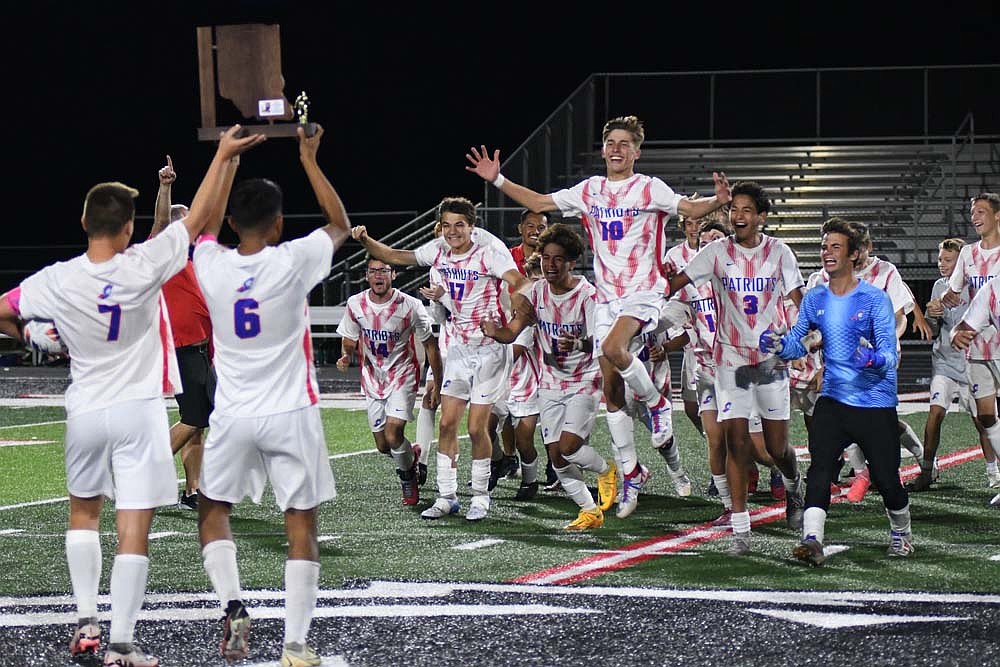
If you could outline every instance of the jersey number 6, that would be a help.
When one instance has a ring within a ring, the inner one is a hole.
[[[260,317],[255,311],[260,305],[255,299],[238,299],[234,305],[234,324],[236,336],[243,339],[250,338],[257,336],[261,332]]]

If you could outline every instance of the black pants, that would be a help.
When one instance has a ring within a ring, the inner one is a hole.
[[[210,415],[214,406],[214,397],[216,382],[215,372],[208,355],[208,344],[204,343],[176,348],[176,355],[184,393],[175,395],[180,415],[180,422],[188,426],[199,428],[208,427]]]
[[[809,437],[811,461],[808,471],[805,506],[828,509],[830,502],[830,487],[839,468],[839,460],[847,446],[857,442],[868,462],[871,480],[882,496],[885,507],[889,510],[900,510],[908,505],[908,496],[899,479],[900,452],[897,413],[895,408],[865,408],[849,406],[825,396],[818,399],[814,412]]]

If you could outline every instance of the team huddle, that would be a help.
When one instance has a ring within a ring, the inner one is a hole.
[[[87,194],[82,222],[89,240],[86,254],[42,269],[0,299],[0,331],[44,345],[57,340],[70,354],[73,382],[67,393],[66,463],[71,513],[65,548],[80,621],[69,646],[72,655],[96,654],[102,645],[96,603],[102,558],[97,525],[105,496],[115,500],[119,542],[111,576],[112,619],[104,666],[155,667],[160,662],[140,649],[133,636],[147,581],[149,532],[155,507],[174,503],[178,484],[171,453],[194,447],[181,504],[197,508],[204,566],[224,613],[221,654],[230,661],[246,657],[251,619],[243,603],[229,511],[247,496],[259,502],[268,480],[285,520],[288,539],[283,667],[322,664],[306,640],[316,604],[319,574],[316,511],[336,494],[320,420],[307,305],[308,293],[329,274],[334,254],[350,235],[367,249],[367,289],[349,299],[338,331],[343,341],[342,370],[360,356],[361,385],[377,450],[393,458],[405,505],[417,506],[427,477],[437,409],[436,497],[420,516],[437,521],[459,513],[459,427],[465,417],[471,444],[469,521],[486,521],[503,461],[518,460],[521,482],[514,501],[531,500],[543,483],[534,435],[540,430],[548,465],[547,488],[561,488],[578,513],[564,528],[576,532],[602,527],[612,506],[621,521],[633,514],[652,472],[639,458],[634,421],[643,422],[679,496],[693,493],[674,434],[669,352],[683,351],[681,386],[685,412],[706,440],[712,491],[724,505],[714,525],[732,527],[731,555],[752,551],[748,492],[759,463],[772,470],[772,494],[785,500],[787,525],[799,535],[791,555],[814,566],[823,564],[826,513],[845,452],[855,475],[847,498],[858,503],[873,483],[884,501],[890,525],[888,555],[906,557],[914,551],[908,491],[925,491],[938,479],[935,458],[944,414],[955,399],[969,411],[980,434],[990,487],[1000,486],[995,452],[1000,452],[997,291],[995,277],[1000,261],[1000,196],[984,192],[971,202],[977,244],[949,238],[940,244],[938,281],[924,313],[892,264],[871,255],[872,241],[865,225],[831,217],[822,227],[821,269],[804,281],[790,247],[762,232],[772,205],[761,186],[715,173],[712,197],[682,196],[661,180],[634,172],[644,137],[642,122],[631,116],[608,120],[602,135],[606,173],[550,194],[537,193],[500,174],[499,151],[471,148],[467,168],[522,205],[522,244],[511,249],[479,225],[474,204],[461,197],[445,197],[438,209],[435,238],[414,250],[392,249],[350,224],[340,198],[315,161],[323,128],[312,138],[299,134],[299,158],[328,224],[303,238],[282,244],[282,194],[276,183],[257,178],[232,186],[241,155],[264,139],[227,131],[191,205],[171,216],[166,200],[149,241],[131,246],[136,191],[120,183],[100,183]],[[930,413],[923,441],[897,415],[896,367],[910,312],[916,329],[928,340],[937,325]],[[804,412],[812,461],[802,476],[788,434],[792,406]],[[428,266],[425,303],[392,287],[396,266]],[[592,283],[578,273],[586,242],[569,224],[548,222],[551,211],[580,220],[594,258]],[[177,288],[199,296],[204,325],[189,326],[173,305]],[[905,488],[899,479],[900,443],[918,459],[922,473]],[[590,438],[603,399],[610,438],[610,458]],[[423,376],[418,342],[429,365],[413,443],[406,436]],[[227,204],[239,245],[229,249],[217,242]],[[178,394],[182,420],[170,429],[162,394]],[[665,224],[678,215],[685,240],[667,249]],[[495,443],[505,429],[518,459]],[[586,472],[596,475],[597,498],[587,486]]]

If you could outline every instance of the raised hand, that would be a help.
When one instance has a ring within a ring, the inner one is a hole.
[[[779,354],[783,349],[782,337],[775,331],[768,329],[763,332],[759,338],[759,348],[761,352],[766,354],[773,353]]]
[[[158,173],[159,183],[162,185],[171,185],[176,179],[176,173],[173,166],[171,156],[166,155],[167,165],[161,168]]]
[[[243,130],[241,125],[237,124],[220,134],[219,146],[216,154],[228,161],[266,140],[266,136],[262,134],[254,134],[241,137]]]
[[[305,136],[304,128],[300,125],[296,130],[299,144],[300,158],[306,160],[311,160],[315,161],[323,131],[323,127],[317,124],[315,133],[310,137]]]
[[[491,159],[485,146],[482,144],[479,151],[474,147],[470,147],[471,154],[467,152],[466,157],[472,166],[466,165],[465,170],[475,173],[488,182],[492,182],[496,179],[500,172],[499,149],[495,150]]]
[[[714,187],[717,200],[722,203],[729,203],[732,199],[732,194],[729,182],[724,172],[713,172]]]

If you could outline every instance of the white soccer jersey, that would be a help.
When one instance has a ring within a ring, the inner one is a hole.
[[[319,228],[305,237],[264,249],[252,255],[242,255],[206,237],[199,239],[193,257],[197,277],[212,320],[215,366],[218,378],[215,396],[215,411],[222,415],[236,417],[260,417],[298,409],[317,403],[319,391],[314,369],[307,301],[309,291],[329,274],[334,249],[332,238]]]
[[[343,337],[357,342],[363,359],[361,378],[362,391],[368,398],[387,399],[392,393],[402,390],[415,391],[419,388],[420,366],[414,341],[424,342],[433,335],[431,320],[422,302],[395,289],[387,302],[380,304],[370,300],[370,289],[352,296],[348,299],[343,317],[336,331]]]
[[[981,331],[991,327],[996,327],[1000,322],[998,318],[1000,299],[998,295],[1000,291],[1000,281],[990,280],[976,292],[962,320],[976,331]],[[976,339],[972,339],[974,345]]]
[[[716,303],[712,283],[707,282],[697,288],[692,285],[686,285],[677,295],[678,300],[687,305],[690,310],[691,324],[688,328],[690,342],[687,348],[691,349],[699,366],[706,367],[714,367],[714,351],[717,323]]]
[[[962,247],[953,272],[949,279],[949,287],[953,292],[961,294],[964,287],[968,285],[970,298],[974,299],[978,291],[1000,274],[1000,247],[989,249],[983,249],[980,242]],[[973,340],[968,350],[968,360],[991,360],[1000,358],[1000,337],[995,326],[986,326]]]
[[[854,272],[856,278],[873,286],[887,293],[890,298],[894,312],[903,311],[904,316],[913,311],[915,303],[913,294],[903,280],[896,266],[892,263],[871,255],[869,264]],[[829,284],[829,276],[827,272],[823,269],[812,274],[808,283],[810,287],[820,284]]]
[[[595,281],[601,304],[641,291],[664,292],[667,284],[661,264],[663,256],[664,224],[669,217],[677,214],[678,204],[682,198],[661,180],[640,174],[623,181],[609,181],[606,177],[594,176],[569,189],[560,190],[550,196],[563,215],[580,215],[594,254]]]
[[[671,371],[668,357],[655,363],[650,360],[650,348],[667,344],[670,339],[676,335],[680,335],[683,329],[678,330],[660,331],[641,333],[636,337],[641,340],[643,345],[636,357],[645,365],[656,388],[660,394],[669,398],[671,397]]]
[[[668,274],[676,274],[682,272],[689,262],[698,252],[699,248],[691,248],[686,239],[667,250],[664,264]]]
[[[560,295],[552,292],[547,281],[543,280],[536,281],[527,295],[535,311],[537,332],[537,337],[543,356],[540,372],[540,389],[561,391],[565,393],[598,393],[601,389],[601,378],[599,364],[592,352],[577,351],[559,352],[557,339],[564,334],[583,339],[593,336],[594,312],[597,301],[596,288],[583,277],[578,277],[578,284],[568,292]]]
[[[539,381],[540,353],[536,338],[536,326],[525,327],[512,344],[524,347],[524,352],[513,362],[510,380],[510,388],[509,401],[516,402],[524,402],[529,400],[538,393]]]
[[[960,384],[966,384],[967,380],[966,367],[966,360],[964,352],[956,350],[950,345],[953,326],[962,320],[969,306],[968,288],[966,286],[960,294],[961,303],[955,307],[943,306],[943,315],[938,318],[939,328],[939,335],[934,341],[932,349],[932,375],[940,375],[954,380]],[[942,277],[935,282],[932,288],[931,299],[940,299],[948,289],[948,278]]]
[[[70,353],[72,382],[65,395],[67,415],[74,416],[125,401],[161,397],[165,391],[181,391],[166,306],[160,291],[161,286],[186,265],[190,234],[183,224],[174,222],[152,239],[132,246],[106,262],[93,263],[84,255],[48,266],[21,283],[18,308],[22,319],[44,319],[53,321]]]
[[[415,255],[418,265],[433,267],[438,270],[443,280],[450,303],[452,332],[456,341],[465,344],[480,345],[497,344],[493,339],[483,336],[480,329],[481,320],[491,318],[502,323],[506,322],[500,298],[503,283],[501,277],[510,270],[517,271],[517,267],[508,249],[495,237],[484,230],[476,228],[472,237],[472,248],[463,255],[456,255],[442,238],[434,239],[416,249]]]
[[[734,237],[719,239],[706,246],[693,258],[683,271],[697,288],[709,281],[713,284],[717,308],[715,360],[717,366],[733,367],[758,364],[772,355],[759,351],[759,337],[765,330],[786,331],[793,323],[786,309],[784,297],[803,284],[795,257],[785,243],[773,237],[762,235],[761,243],[752,249],[737,244]]]

